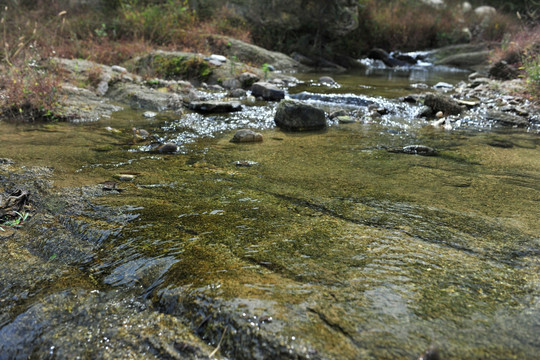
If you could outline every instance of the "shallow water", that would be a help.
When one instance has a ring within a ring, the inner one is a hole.
[[[435,129],[414,118],[415,108],[391,100],[410,92],[419,75],[362,74],[334,75],[341,88],[328,88],[317,85],[318,74],[295,74],[306,82],[288,93],[349,94],[393,109],[388,116],[350,124],[332,124],[327,131],[311,133],[285,133],[273,127],[274,104],[245,104],[245,111],[229,116],[216,116],[160,114],[156,119],[145,119],[140,112],[130,110],[114,114],[112,118],[95,124],[0,125],[1,155],[22,164],[55,167],[53,179],[57,188],[98,184],[122,173],[136,174],[135,180],[118,185],[124,192],[103,192],[96,202],[118,213],[109,223],[121,223],[122,230],[89,250],[91,260],[68,262],[59,254],[51,262],[78,272],[58,287],[58,292],[97,289],[117,293],[106,310],[93,304],[88,339],[103,331],[93,322],[96,315],[108,324],[121,315],[150,334],[170,328],[140,319],[126,299],[149,299],[158,311],[178,316],[191,331],[214,348],[221,341],[222,355],[228,358],[258,358],[259,352],[242,336],[267,338],[306,358],[412,359],[433,344],[439,348],[444,358],[535,359],[540,351],[540,241],[539,237],[540,163],[538,134],[526,130],[469,128],[450,131]],[[0,331],[2,347],[15,337],[17,325],[42,304],[67,301],[65,308],[82,308],[67,295],[58,300],[32,294]],[[162,140],[172,140],[180,144],[179,154],[165,155],[148,151],[149,147],[131,142],[131,127],[145,127]],[[55,346],[79,355],[77,335],[62,330],[71,320],[47,326],[57,336]],[[265,142],[254,144],[230,144],[234,129],[247,126],[260,129]],[[384,149],[420,143],[438,149],[438,156],[428,157],[391,153]],[[430,85],[442,80],[456,84],[465,74],[438,74],[422,79]],[[200,301],[172,308],[179,291],[190,294]],[[328,111],[344,105],[314,101]],[[128,359],[131,355],[116,345],[117,357]],[[106,125],[121,130],[118,134],[105,130]],[[345,104],[349,107],[365,108],[366,104]],[[90,348],[93,357],[100,351]]]

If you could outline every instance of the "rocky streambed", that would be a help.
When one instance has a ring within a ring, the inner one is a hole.
[[[154,55],[135,64],[112,68],[80,61],[56,60],[72,71],[72,85],[66,86],[66,114],[71,114],[72,123],[14,125],[1,122],[0,185],[3,203],[21,189],[30,199],[15,210],[28,215],[20,225],[13,223],[0,232],[0,359],[47,358],[108,358],[353,359],[415,359],[432,346],[444,358],[534,359],[540,346],[536,335],[540,327],[538,208],[540,168],[537,108],[512,93],[518,82],[499,82],[455,68],[414,67],[384,68],[379,64],[348,73],[298,73],[262,71],[223,57],[203,57],[191,82],[172,77],[168,79],[139,77],[149,64],[171,64]],[[324,115],[325,127],[305,132],[281,130],[274,122],[281,98],[298,101]],[[84,90],[77,86],[96,65],[102,69],[94,87]],[[242,127],[251,129],[245,141],[231,141]],[[188,54],[157,54],[177,59]],[[173,151],[161,151],[166,144],[175,145]]]

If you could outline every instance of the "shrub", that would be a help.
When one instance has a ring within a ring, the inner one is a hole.
[[[52,72],[37,67],[33,64],[15,64],[9,67],[4,67],[0,80],[1,95],[0,96],[0,107],[2,116],[12,120],[21,120],[26,122],[58,120],[62,118],[61,109],[59,105],[59,77]]]

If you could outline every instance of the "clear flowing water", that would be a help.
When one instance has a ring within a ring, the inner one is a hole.
[[[327,110],[365,108],[372,102],[390,109],[390,115],[349,124],[332,123],[326,132],[286,133],[273,127],[274,104],[247,104],[240,114],[214,116],[161,114],[156,119],[145,119],[140,112],[124,111],[95,124],[0,125],[1,155],[23,164],[55,167],[53,178],[56,188],[92,186],[123,173],[135,175],[135,180],[117,185],[123,192],[102,192],[95,201],[118,215],[104,220],[103,229],[121,222],[122,230],[93,247],[88,260],[67,262],[59,253],[51,261],[76,273],[56,281],[52,295],[67,290],[117,292],[114,304],[84,320],[91,324],[94,317],[106,324],[119,313],[140,328],[145,321],[116,308],[132,308],[117,299],[145,298],[167,316],[184,316],[190,330],[215,348],[219,342],[224,357],[237,358],[263,358],[264,350],[252,350],[246,337],[274,339],[291,354],[302,354],[302,358],[369,359],[412,359],[434,344],[445,359],[536,359],[540,351],[540,223],[540,137],[526,130],[466,128],[448,131],[428,127],[425,121],[413,118],[418,108],[398,102],[395,98],[418,90],[412,85],[420,81],[431,85],[442,80],[455,84],[464,77],[464,73],[400,74],[388,73],[335,75],[339,88],[318,86],[316,74],[295,74],[306,82],[289,90],[289,94],[331,94],[331,100],[311,97],[310,101]],[[171,156],[150,152],[147,146],[131,143],[131,127],[146,127],[159,138],[180,143],[180,152]],[[16,323],[36,309],[36,304],[53,301],[34,289],[17,311],[13,311],[0,332],[4,344],[15,335]],[[55,346],[77,353],[78,336],[62,329],[82,320],[71,320],[47,327],[57,337]],[[235,144],[228,142],[238,127],[254,127],[264,135],[263,143]],[[386,152],[385,148],[422,144],[438,149],[438,156],[426,157]],[[198,306],[172,306],[183,292],[202,301]],[[142,357],[118,350],[121,358]],[[81,307],[67,300],[66,309]],[[208,315],[208,307],[218,308],[217,314]],[[89,333],[102,331],[95,327],[87,325]],[[107,126],[120,130],[120,134],[106,131]]]

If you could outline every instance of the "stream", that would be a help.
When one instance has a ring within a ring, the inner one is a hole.
[[[450,130],[435,128],[416,116],[421,106],[400,101],[400,96],[427,91],[441,81],[454,85],[467,78],[468,73],[448,68],[372,69],[332,75],[339,86],[320,85],[316,79],[325,74],[292,74],[301,81],[287,90],[289,96],[323,108],[327,114],[342,109],[358,113],[358,121],[346,125],[331,120],[326,131],[301,133],[282,132],[273,124],[276,102],[244,101],[242,112],[218,115],[160,113],[148,119],[142,111],[127,109],[94,123],[10,124],[0,122],[0,157],[14,160],[14,165],[0,165],[1,190],[8,191],[23,182],[39,200],[31,217],[20,229],[0,235],[0,359],[416,359],[430,347],[437,347],[442,359],[537,359],[540,350],[540,139],[537,129],[519,129],[481,124],[474,115],[466,115]],[[145,128],[162,142],[173,141],[180,146],[176,154],[154,153],[146,143],[133,143],[131,128]],[[249,127],[264,136],[263,143],[235,144],[230,141],[236,129]],[[386,150],[418,143],[437,149],[437,156],[407,155]],[[385,108],[386,114],[375,118],[368,111],[370,105]],[[113,190],[104,190],[103,181],[118,181]],[[130,175],[131,181],[114,180],[122,175]]]

